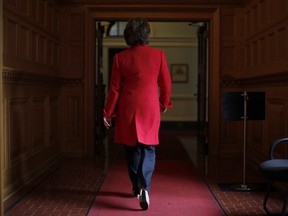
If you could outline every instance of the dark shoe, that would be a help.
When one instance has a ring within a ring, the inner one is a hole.
[[[150,205],[149,200],[149,195],[147,191],[148,190],[142,189],[140,192],[139,202],[140,206],[143,210],[147,210],[149,207],[149,203]]]

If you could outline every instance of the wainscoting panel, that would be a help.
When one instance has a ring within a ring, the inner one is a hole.
[[[62,138],[61,136],[62,141],[61,143],[62,151],[65,155],[80,156],[84,154],[84,147],[83,126],[84,128],[83,121],[83,87],[79,85],[72,86],[68,85],[63,87],[63,105],[61,108],[61,113],[63,113],[62,120],[63,118],[62,127]]]
[[[47,145],[47,135],[46,131],[47,127],[47,118],[46,97],[34,97],[32,100],[32,138],[31,149],[31,153],[34,154],[42,150],[44,150]]]
[[[59,112],[60,108],[60,101],[58,96],[50,96],[49,98],[49,102],[48,107],[49,105],[48,112],[48,125],[49,125],[47,129],[48,137],[48,141],[47,145],[50,146],[54,145],[58,146],[59,149],[60,147],[60,136],[59,138],[60,132],[60,116]]]
[[[33,178],[47,168],[58,161],[60,153],[59,127],[60,87],[60,78],[58,77],[60,68],[60,7],[57,1],[35,0],[3,0],[3,69],[2,73],[3,79],[3,92],[4,100],[2,105],[4,112],[4,149],[6,153],[4,157],[4,197],[8,196]]]
[[[72,95],[68,97],[68,112],[69,114],[68,119],[69,117],[68,122],[72,124],[70,125],[69,129],[69,133],[68,133],[71,140],[78,141],[83,139],[82,129],[83,125],[81,123],[82,109],[83,111],[82,105],[83,105],[81,96],[74,95],[73,97]]]
[[[223,123],[221,127],[221,141],[219,145],[219,151],[222,156],[225,157],[237,156],[238,155],[242,152],[243,140],[243,121],[232,121],[224,120]]]
[[[7,171],[9,162],[8,163],[9,158],[8,149],[7,142],[8,144],[8,137],[9,137],[7,133],[8,129],[7,127],[8,127],[9,114],[8,109],[8,101],[6,97],[3,97],[3,104],[1,104],[3,108],[3,134],[2,132],[3,138],[3,152],[5,153],[2,153],[3,157],[2,163],[3,165],[3,171],[5,172]]]
[[[233,73],[235,73],[236,66],[236,62],[240,60],[236,58],[237,51],[236,53],[236,44],[235,46],[237,29],[236,26],[237,22],[236,9],[230,8],[224,8],[222,9],[221,10],[221,21],[222,25],[221,26],[221,50],[222,48],[221,57],[222,61],[221,62],[221,72],[222,76],[233,76]]]
[[[4,197],[8,196],[20,187],[26,184],[38,174],[47,169],[51,166],[58,162],[61,157],[60,150],[59,128],[61,128],[60,124],[59,115],[60,99],[59,101],[60,87],[59,78],[45,77],[33,74],[13,71],[13,72],[7,70],[3,74],[4,85],[3,90],[4,100],[2,105],[4,112],[4,149],[6,153],[4,159]]]
[[[255,168],[256,170],[258,169],[258,165],[263,159],[263,147],[265,144],[265,130],[264,126],[265,124],[265,120],[250,120],[252,121],[247,121],[246,148],[247,161],[249,160],[250,167],[252,163]],[[243,153],[244,144],[243,142],[242,147],[242,151]]]
[[[4,0],[4,29],[3,58],[5,66],[19,70],[43,74],[59,74],[60,59],[59,61],[60,53],[60,35],[59,31],[60,25],[60,14],[59,6],[53,1],[46,1],[42,0],[36,1],[32,1],[36,4],[32,4],[31,1],[15,1]]]
[[[278,71],[285,71],[288,66],[288,16],[287,1],[277,0],[273,1],[265,0],[260,1],[252,0],[245,8],[245,24],[244,29],[246,30],[243,38],[245,38],[245,54],[246,58],[245,63],[245,70],[249,71],[249,76],[256,76],[266,74],[272,74]],[[242,77],[248,75],[246,72]]]
[[[4,35],[4,43],[3,49],[4,53],[8,56],[16,56],[17,54],[17,29],[18,25],[15,21],[8,18],[7,17],[4,21],[4,30],[5,28]]]
[[[266,93],[266,119],[257,121],[248,121],[246,139],[247,161],[249,168],[257,173],[259,170],[259,163],[268,158],[268,154],[272,141],[281,137],[288,136],[287,129],[287,119],[288,115],[287,100],[287,84],[288,62],[288,2],[283,0],[250,0],[242,9],[236,8],[237,9],[226,8],[221,10],[221,20],[223,20],[221,27],[222,49],[221,61],[222,81],[221,91],[247,91],[256,92],[258,91]],[[243,122],[227,122],[222,120],[221,125],[221,132],[219,152],[223,158],[227,157],[242,158],[243,150]],[[281,154],[288,156],[287,148],[280,150]],[[229,17],[231,19],[225,22],[224,19]],[[230,26],[235,29],[229,31]]]
[[[10,97],[9,102],[9,124],[8,131],[9,137],[8,142],[9,162],[9,168],[13,168],[13,165],[17,164],[29,156],[29,145],[30,141],[29,130],[30,124],[29,119],[30,121],[29,114],[29,97],[15,98]]]
[[[265,151],[268,152],[270,146],[273,141],[279,138],[287,136],[287,121],[282,121],[286,119],[288,115],[287,110],[287,96],[282,98],[276,97],[276,96],[273,98],[268,98],[267,101],[267,127],[266,131],[267,137],[267,143],[264,148]],[[282,148],[281,154],[283,157],[286,153],[286,151],[285,150],[284,152]],[[281,153],[278,150],[277,153]]]
[[[66,76],[71,77],[77,77],[79,78],[83,76],[84,66],[84,25],[85,21],[84,12],[80,10],[75,10],[72,8],[66,7],[68,8],[62,8],[62,34],[61,55],[62,59],[61,66],[61,73]]]

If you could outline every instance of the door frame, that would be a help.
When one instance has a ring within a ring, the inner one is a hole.
[[[217,7],[204,8],[196,7],[192,4],[170,4],[156,5],[152,4],[138,5],[131,4],[127,5],[123,4],[103,5],[100,4],[95,6],[92,5],[87,7],[86,14],[85,51],[85,102],[85,131],[85,143],[92,145],[94,144],[94,109],[91,102],[88,101],[94,101],[94,82],[94,48],[91,44],[95,37],[95,25],[96,21],[107,20],[127,20],[132,17],[144,17],[152,21],[185,21],[196,20],[209,22],[209,43],[209,86],[208,93],[209,97],[208,102],[208,116],[209,122],[208,139],[214,141],[209,144],[208,161],[218,156],[219,140],[219,136],[220,130],[219,126],[220,116],[220,35],[220,9]],[[214,163],[208,163],[208,171],[210,166]],[[87,146],[88,149],[92,147]]]
[[[0,81],[0,99],[1,103],[0,110],[0,157],[1,155],[0,162],[0,187],[0,202],[1,200],[0,207],[0,215],[4,215],[4,198],[3,193],[4,187],[3,180],[4,164],[4,160],[5,156],[4,151],[4,140],[3,136],[4,132],[3,133],[4,129],[3,108],[3,84],[2,80],[3,62],[2,54],[3,52],[3,1],[0,1],[0,47],[0,51],[1,55],[0,60],[0,68],[1,72]]]

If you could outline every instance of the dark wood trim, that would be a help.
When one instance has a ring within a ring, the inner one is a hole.
[[[143,6],[135,5],[125,6],[118,4],[110,5],[106,5],[88,6],[86,13],[86,32],[85,53],[86,59],[85,64],[85,105],[85,138],[85,143],[94,145],[94,130],[86,130],[89,128],[94,128],[94,119],[91,115],[93,112],[93,106],[92,102],[86,103],[93,100],[93,91],[92,93],[94,79],[91,78],[95,72],[93,63],[95,58],[91,43],[94,39],[95,21],[106,20],[121,20],[139,16],[144,17],[152,21],[184,21],[191,20],[206,21],[210,23],[210,55],[209,59],[210,69],[210,75],[209,104],[213,104],[213,106],[209,106],[208,110],[209,116],[209,140],[213,140],[209,148],[210,154],[217,155],[219,150],[219,139],[220,93],[220,81],[219,77],[220,71],[220,10],[217,5],[216,7],[197,8],[191,4],[184,5],[178,4],[166,6],[168,4],[162,5],[156,4]],[[209,167],[209,170],[213,170],[215,167]],[[213,166],[213,162],[208,164]],[[89,149],[89,145],[85,148]]]
[[[20,83],[27,84],[38,84],[40,85],[45,84],[73,86],[83,85],[83,80],[81,79],[65,78],[57,76],[50,76],[28,72],[20,71],[12,71],[6,70],[4,69],[2,73],[2,79],[4,84],[12,83],[17,84],[22,84]]]
[[[286,71],[287,72],[274,73],[276,74],[258,76],[246,78],[237,79],[233,77],[222,77],[221,84],[222,87],[229,87],[249,86],[253,85],[254,87],[257,86],[278,86],[287,85],[288,81],[288,72]]]
[[[197,4],[202,6],[205,5],[229,5],[229,6],[233,5],[237,5],[237,6],[241,5],[247,1],[245,0],[204,0],[155,0],[146,0],[144,1],[137,1],[137,4],[186,4],[192,4],[197,5]],[[135,3],[135,0],[123,0],[119,3],[119,1],[115,0],[96,0],[98,1],[92,0],[60,0],[59,2],[63,4],[75,3],[78,4],[103,4],[103,3],[107,4],[131,4]]]

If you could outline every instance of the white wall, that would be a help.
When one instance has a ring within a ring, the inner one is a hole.
[[[180,83],[172,82],[172,91],[171,100],[173,105],[173,109],[167,111],[162,118],[163,121],[197,121],[197,97],[195,96],[197,92],[197,28],[194,26],[190,26],[188,22],[156,23],[150,23],[151,27],[151,39],[149,46],[164,50],[170,70],[171,71],[171,64],[188,64],[188,78],[187,82]],[[104,38],[103,57],[103,78],[104,84],[108,85],[108,48],[125,48],[127,47],[123,38],[119,38]]]

